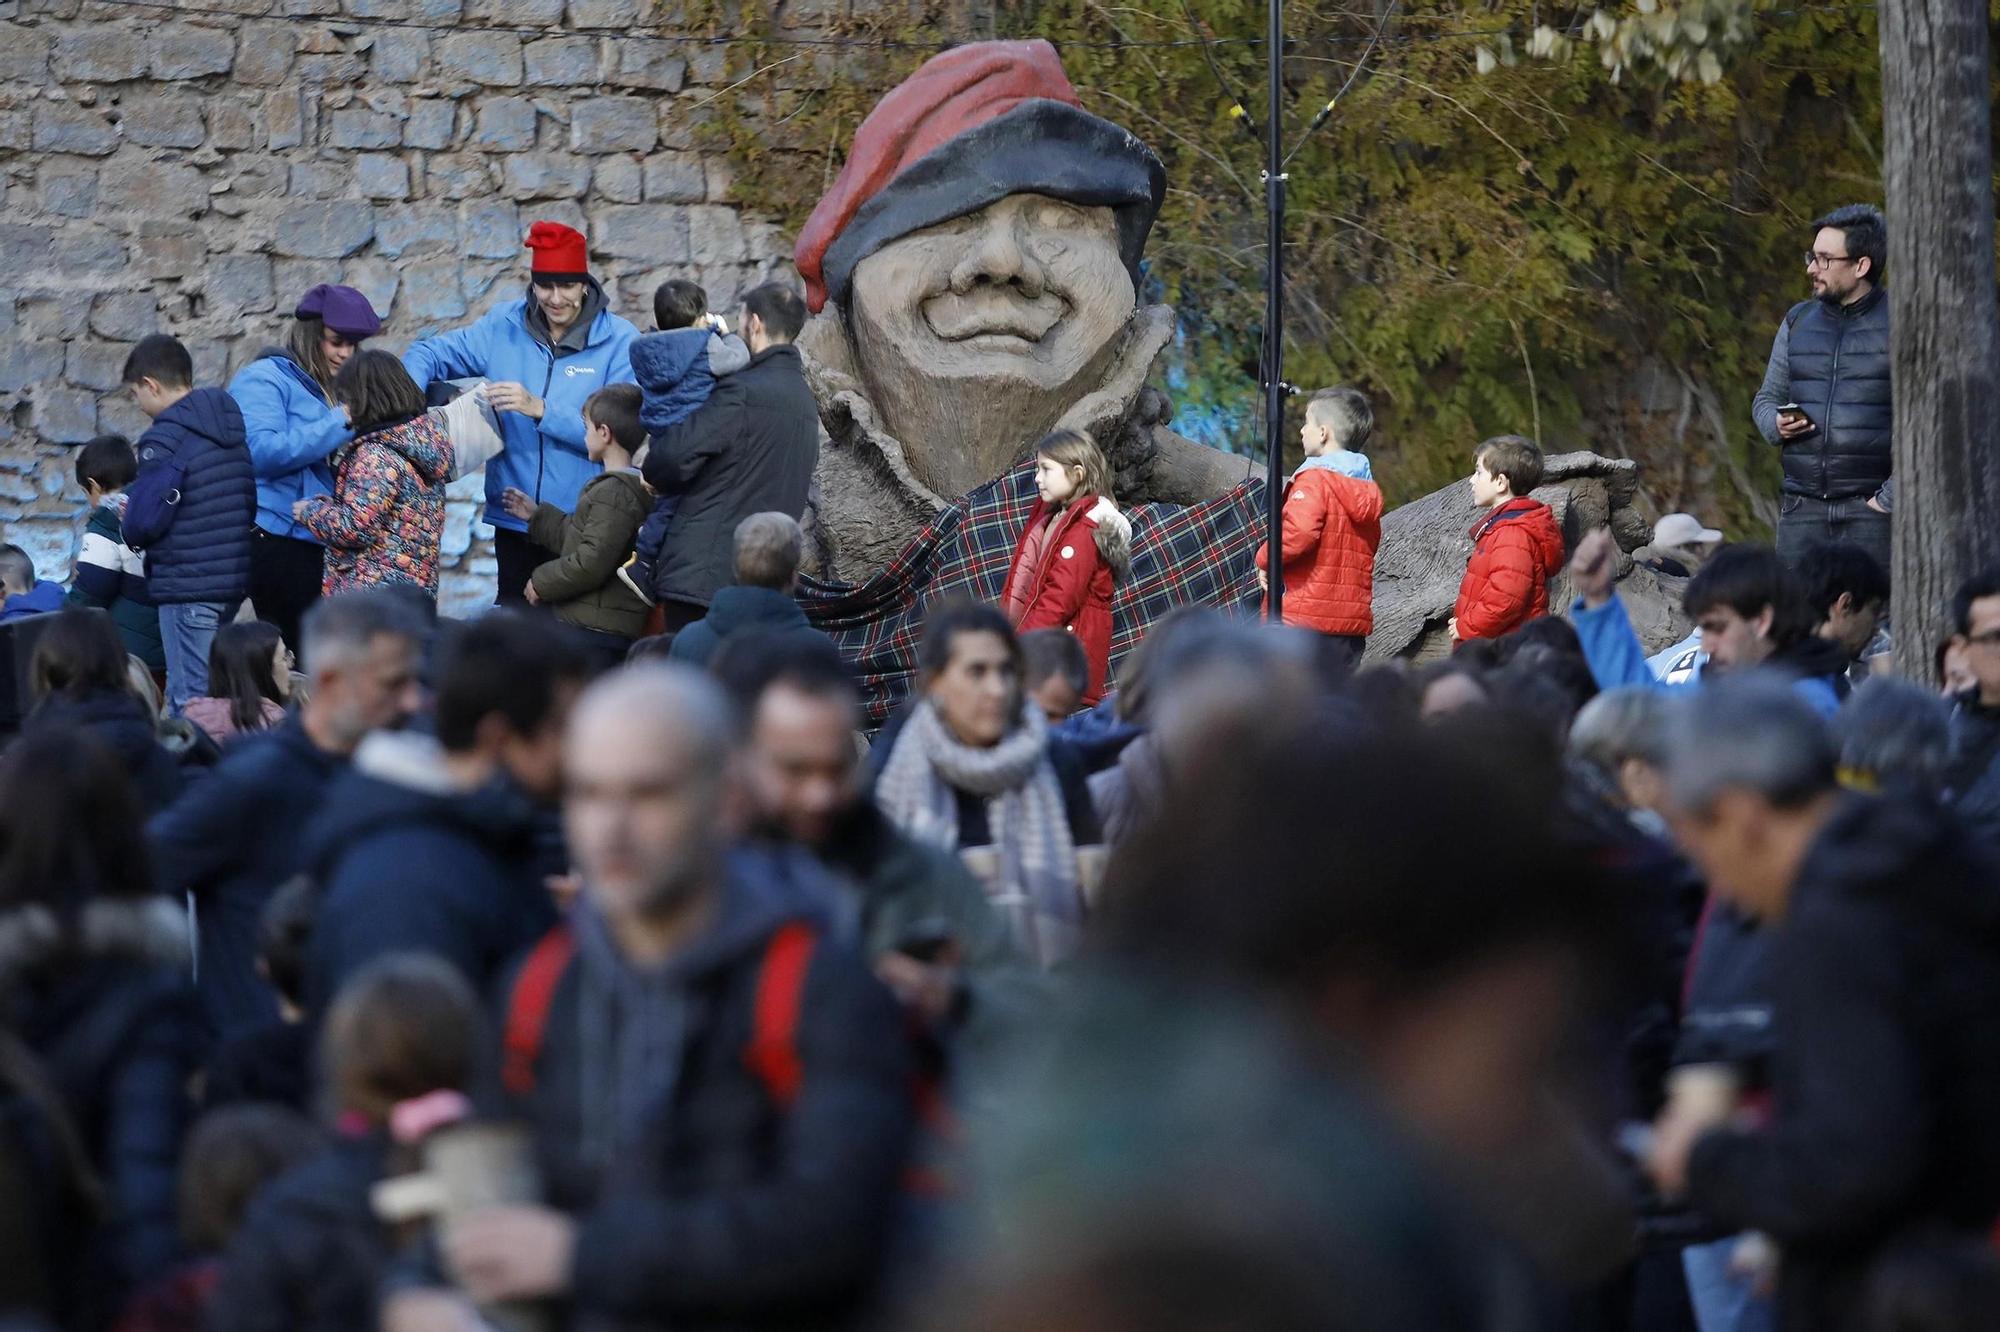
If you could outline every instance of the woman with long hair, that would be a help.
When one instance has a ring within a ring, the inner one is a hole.
[[[181,907],[153,892],[140,804],[118,758],[91,735],[59,727],[27,733],[0,761],[0,977],[0,1040],[26,1048],[53,1094],[49,1122],[61,1131],[25,1139],[51,1157],[45,1177],[69,1180],[83,1205],[64,1207],[51,1196],[44,1240],[55,1324],[91,1330],[107,1326],[126,1294],[167,1269],[177,1256],[175,1175],[180,1143],[191,1113],[186,1087],[199,1062],[203,1039],[189,981],[189,930]]]
[[[209,670],[210,695],[190,700],[182,713],[220,745],[242,734],[269,729],[284,718],[290,692],[292,655],[276,626],[259,620],[241,620],[220,628],[211,647]]]
[[[182,789],[180,765],[160,743],[154,721],[131,688],[129,660],[115,625],[107,611],[77,607],[48,616],[30,657],[29,686],[35,704],[22,729],[29,734],[58,729],[88,731],[119,757],[149,812],[164,808]]]
[[[452,470],[453,450],[446,425],[426,411],[425,396],[397,358],[385,352],[361,350],[350,359],[335,380],[334,395],[354,424],[355,440],[335,453],[333,494],[297,501],[293,513],[328,549],[322,592],[329,596],[349,589],[402,584],[436,596],[446,488]]]
[[[259,618],[276,625],[291,647],[298,648],[301,616],[319,596],[324,576],[322,542],[293,515],[298,501],[329,493],[334,482],[328,460],[334,451],[352,440],[354,433],[332,390],[337,375],[363,343],[380,332],[381,322],[364,295],[350,287],[320,284],[307,291],[297,304],[284,346],[269,348],[237,374],[228,387],[242,412],[249,449],[257,472],[256,556],[252,566],[251,598]]]

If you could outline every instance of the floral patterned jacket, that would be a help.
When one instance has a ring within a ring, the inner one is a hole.
[[[305,501],[300,520],[326,547],[323,594],[398,583],[412,585],[435,597],[438,585],[438,565],[445,510],[445,492],[454,454],[445,426],[428,413],[363,435],[333,454],[334,484],[332,494]]]

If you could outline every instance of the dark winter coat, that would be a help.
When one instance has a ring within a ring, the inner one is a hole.
[[[561,620],[585,629],[632,639],[643,634],[650,610],[616,574],[619,568],[633,552],[635,538],[653,504],[638,473],[627,470],[606,473],[585,485],[571,514],[549,503],[540,504],[529,524],[529,538],[535,544],[559,554],[559,558],[536,567],[531,578],[538,597]]]
[[[676,635],[669,649],[668,658],[706,671],[725,642],[740,634],[759,632],[783,636],[787,639],[808,637],[830,643],[822,631],[812,628],[795,599],[786,593],[762,587],[730,586],[718,589],[706,615]]]
[[[307,1008],[322,1015],[342,985],[366,964],[389,952],[414,951],[434,954],[457,966],[478,993],[490,992],[503,968],[554,924],[553,904],[535,866],[535,805],[504,777],[472,792],[453,791],[441,770],[442,750],[425,736],[381,734],[365,740],[350,769],[331,782],[323,811],[306,832],[306,868],[320,888],[320,904],[309,954]]]
[[[1960,700],[1953,712],[1951,722],[1951,766],[1947,777],[1948,798],[1958,813],[1978,834],[2000,845],[2000,710],[1983,707],[1974,699]]]
[[[378,1286],[390,1255],[388,1243],[371,1210],[370,1190],[383,1174],[384,1140],[378,1135],[343,1138],[266,1186],[252,1203],[224,1255],[222,1273],[210,1307],[207,1332],[352,1332],[377,1326]]]
[[[180,796],[185,782],[179,761],[159,742],[158,731],[143,705],[124,691],[100,691],[79,696],[60,694],[50,696],[35,709],[24,726],[25,734],[64,728],[86,731],[109,748],[130,777],[144,809],[150,814],[165,808]]]
[[[655,599],[707,606],[717,590],[733,582],[734,532],[743,519],[760,512],[778,511],[797,518],[803,516],[818,456],[819,417],[796,347],[780,344],[757,354],[746,369],[720,379],[706,404],[680,423],[652,435],[643,467],[645,480],[659,493],[678,497],[678,507],[655,569]]]
[[[1045,628],[1071,631],[1084,650],[1090,678],[1081,699],[1084,706],[1094,706],[1106,691],[1112,631],[1111,602],[1116,583],[1129,571],[1132,532],[1130,522],[1109,499],[1081,495],[1057,512],[1038,498],[1018,540],[1000,605],[1019,609],[1016,629],[1023,633]],[[1040,526],[1051,525],[1039,546],[1040,558],[1028,567]]]
[[[1073,842],[1077,846],[1097,845],[1104,841],[1103,826],[1091,794],[1088,774],[1079,751],[1069,742],[1051,734],[1048,748],[1049,758],[1059,783]],[[954,788],[960,849],[984,847],[992,844],[986,797]],[[915,694],[886,723],[876,737],[865,764],[870,788],[886,765],[912,710],[923,698]]]
[[[554,1202],[578,1215],[572,1327],[669,1326],[685,1331],[841,1327],[855,1319],[875,1281],[911,1128],[910,1066],[900,1011],[863,962],[825,924],[835,890],[802,859],[745,850],[732,855],[722,910],[709,930],[668,968],[686,1017],[656,1125],[637,1150],[594,1161],[585,1157],[585,1097],[600,1094],[619,1019],[586,1021],[586,992],[611,985],[582,948],[556,983],[525,1109],[532,1121]],[[745,1063],[759,978],[772,934],[791,921],[808,921],[820,931],[806,975],[794,1046],[803,1066],[799,1092],[786,1111]]]
[[[67,1311],[61,1326],[86,1329],[103,1326],[129,1293],[167,1271],[179,1257],[176,1184],[181,1142],[192,1114],[185,1087],[204,1056],[200,1019],[188,981],[187,921],[178,905],[159,899],[100,900],[83,909],[75,945],[65,945],[52,912],[36,906],[0,913],[0,997],[7,1023],[36,1055],[60,1097],[105,1192],[106,1216],[88,1235],[60,1250],[68,1260],[56,1283]]]
[[[104,609],[111,614],[127,653],[137,657],[152,671],[165,672],[165,661],[158,611],[147,592],[144,557],[124,544],[118,514],[108,506],[98,506],[91,513],[77,559],[73,583],[66,604]]]
[[[1460,641],[1500,638],[1528,621],[1548,614],[1548,580],[1561,570],[1565,558],[1563,537],[1547,504],[1523,496],[1507,503],[1482,519],[1470,531],[1474,544],[1454,609]]]
[[[283,1105],[310,1117],[318,1112],[310,1097],[315,1082],[313,1029],[304,1022],[281,1022],[256,1030],[219,1046],[213,1053],[203,1079],[202,1104],[204,1111],[228,1104],[258,1101]]]
[[[1773,932],[1772,964],[1779,1029],[1773,1057],[1774,1122],[1762,1132],[1716,1131],[1697,1142],[1689,1166],[1690,1196],[1704,1211],[1730,1224],[1769,1233],[1784,1251],[1779,1297],[1783,1324],[1799,1332],[1850,1327],[1871,1260],[1896,1240],[1934,1227],[1984,1237],[2000,1209],[2000,1046],[1992,1036],[2000,1015],[2000,868],[1950,814],[1914,800],[1856,798],[1844,804],[1814,842],[1798,875],[1786,916]]]
[[[1790,396],[1818,429],[1782,445],[1783,492],[1826,500],[1874,495],[1890,477],[1893,412],[1890,347],[1890,302],[1887,289],[1878,287],[1849,307],[1819,300],[1806,301],[1790,325],[1787,348]]]
[[[278,1021],[276,996],[255,971],[259,918],[271,894],[305,867],[303,830],[320,809],[325,790],[347,759],[317,748],[296,713],[277,728],[239,741],[209,775],[148,824],[159,888],[173,899],[191,891],[196,898],[199,932],[198,990],[212,1030],[221,1038],[233,1037]]]
[[[642,391],[641,421],[649,433],[662,432],[693,414],[710,396],[719,377],[743,369],[751,360],[748,349],[739,337],[715,333],[704,325],[643,335],[634,339],[630,349],[631,369]]]
[[[133,538],[142,535],[125,528],[128,543],[146,550],[149,595],[156,604],[214,603],[235,606],[248,594],[256,509],[255,481],[241,411],[226,391],[214,388],[196,388],[158,416],[136,444],[141,478],[154,468],[177,462],[183,471],[171,525],[149,544]]]

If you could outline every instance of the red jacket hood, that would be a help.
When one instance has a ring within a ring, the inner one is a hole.
[[[1503,522],[1517,523],[1523,526],[1546,571],[1553,573],[1563,566],[1565,554],[1564,540],[1551,508],[1543,502],[1527,497],[1521,497],[1510,501],[1474,524],[1468,533],[1476,542],[1494,526]]]

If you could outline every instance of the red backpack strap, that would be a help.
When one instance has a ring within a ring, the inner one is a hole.
[[[796,1039],[806,980],[818,938],[813,929],[802,922],[789,923],[774,933],[767,945],[756,984],[751,1038],[743,1056],[746,1067],[764,1086],[779,1109],[789,1109],[801,1090],[804,1074]]]
[[[575,940],[567,925],[558,924],[536,944],[519,971],[510,994],[503,1037],[502,1082],[509,1094],[525,1096],[535,1091],[536,1068],[555,992],[575,953]]]

